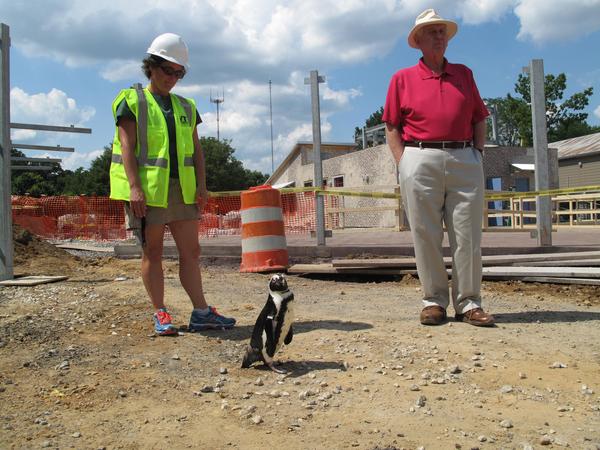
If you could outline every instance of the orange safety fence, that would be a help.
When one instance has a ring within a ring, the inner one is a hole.
[[[123,240],[132,237],[131,233],[126,231],[123,202],[109,199],[108,197],[84,196],[49,196],[38,198],[26,196],[12,196],[12,221],[43,238],[60,240],[67,239],[95,240],[100,241]],[[215,192],[210,198],[198,222],[198,234],[203,237],[241,236],[240,195],[220,195]],[[315,192],[310,192],[282,193],[282,207],[286,234],[293,233],[307,233],[315,230],[316,217],[315,210]],[[339,203],[339,196],[328,195],[324,197],[326,207],[337,207]],[[326,228],[336,227],[336,219],[327,215]]]

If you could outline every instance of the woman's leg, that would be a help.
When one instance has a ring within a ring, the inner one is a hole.
[[[190,298],[193,305],[194,309],[204,309],[208,306],[204,297],[201,274],[199,263],[200,251],[200,247],[198,241],[198,220],[182,220],[169,223],[169,228],[176,244],[179,256],[179,275],[180,281],[184,289]]]
[[[164,278],[162,265],[163,243],[165,225],[161,224],[155,225],[147,225],[145,228],[145,244],[142,249],[142,277],[145,288],[155,309],[158,310],[164,308]]]
[[[218,313],[214,307],[209,308],[204,296],[199,261],[200,251],[198,236],[197,220],[182,220],[169,223],[169,227],[175,240],[179,255],[179,273],[181,284],[190,298],[194,308],[190,317],[188,329],[192,331],[200,331],[208,329],[225,329],[233,327],[237,321],[233,318],[224,316]]]

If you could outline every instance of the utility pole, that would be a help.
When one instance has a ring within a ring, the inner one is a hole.
[[[530,78],[530,90],[532,113],[533,141],[535,160],[535,176],[536,190],[549,190],[549,170],[547,137],[546,106],[543,59],[533,59],[527,68]],[[546,195],[536,197],[536,212],[537,242],[539,246],[552,246],[552,233],[551,197]]]
[[[274,170],[274,158],[273,137],[273,126],[272,105],[272,83],[270,79],[269,81],[269,96],[270,118],[270,127],[271,149],[271,159],[272,167],[271,174],[273,174]]]
[[[1,178],[0,183],[0,281],[13,278],[13,253],[12,222],[11,187],[11,151],[10,128],[10,73],[9,60],[10,42],[9,27],[2,23],[0,27],[0,45],[1,49],[0,62],[0,173]]]
[[[319,83],[325,83],[325,77],[319,75],[317,70],[311,70],[309,78],[305,78],[304,85],[310,84],[311,88],[312,119],[313,129],[313,149],[314,179],[315,187],[320,191],[323,187],[322,165],[321,152],[321,134],[320,111]],[[316,191],[315,196],[316,222],[316,234],[318,246],[325,246],[325,231],[324,208],[324,195],[319,195]]]
[[[212,97],[212,91],[211,89],[210,98],[210,102],[216,104],[217,112],[217,140],[220,141],[220,133],[219,128],[220,116],[219,107],[220,109],[220,104],[224,102],[224,88],[223,90],[223,95],[220,97]]]

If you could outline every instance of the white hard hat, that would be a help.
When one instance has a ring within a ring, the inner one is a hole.
[[[147,51],[148,54],[155,55],[169,61],[183,66],[188,69],[189,54],[187,46],[183,40],[179,35],[171,33],[164,33],[155,38],[150,45]]]

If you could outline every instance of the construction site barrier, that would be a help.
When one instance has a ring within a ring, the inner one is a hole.
[[[357,228],[366,229],[404,229],[401,195],[396,185],[355,189],[287,188],[279,189],[285,234],[306,234],[315,230],[316,224],[315,195],[324,195],[326,228],[332,230]],[[123,202],[96,196],[48,196],[37,198],[26,196],[12,196],[12,221],[45,239],[58,240],[79,239],[83,240],[112,241],[132,238],[131,232],[125,232]],[[535,197],[545,195],[552,196],[553,210],[553,223],[558,226],[600,225],[600,185],[524,192],[486,192],[485,229],[504,231],[509,228],[520,229],[535,224]],[[209,200],[203,212],[199,215],[198,232],[200,237],[207,238],[234,236],[239,238],[242,232],[241,201],[241,191],[209,193]]]
[[[241,212],[242,230],[241,234],[242,258],[240,272],[268,272],[288,269],[288,255],[282,209],[282,203],[279,191],[267,185],[252,188],[241,193]]]

